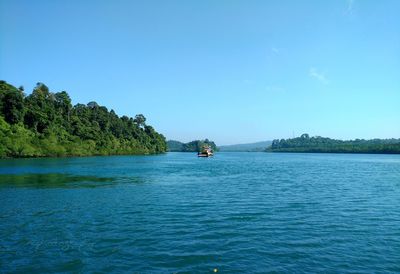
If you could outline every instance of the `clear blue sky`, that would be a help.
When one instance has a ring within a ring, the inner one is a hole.
[[[56,0],[40,1],[0,0],[0,78],[16,86],[23,85],[29,94],[37,82],[43,82],[53,91],[67,90],[75,103],[86,103],[93,100],[114,110],[117,114],[133,116],[142,112],[150,124],[169,139],[185,141],[208,137],[219,145],[285,138],[306,133],[343,139],[400,137],[400,1],[395,0],[267,1],[122,1],[88,1]]]

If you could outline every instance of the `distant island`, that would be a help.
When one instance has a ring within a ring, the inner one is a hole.
[[[400,154],[400,139],[376,139],[368,140],[360,139],[344,141],[317,136],[315,137],[311,137],[307,134],[303,134],[299,137],[290,139],[273,140],[272,144],[265,150],[268,152],[299,152],[322,153],[359,153],[392,154]]]
[[[151,126],[146,124],[146,118],[140,113],[133,118],[125,116],[120,117],[112,110],[108,110],[105,106],[101,106],[94,102],[72,106],[68,93],[64,91],[52,93],[44,83],[38,83],[31,94],[26,97],[23,87],[16,88],[4,81],[0,81],[0,158],[13,157],[44,157],[106,155],[137,154],[153,154],[166,152],[167,148],[165,137],[154,130]]]
[[[203,140],[195,140],[187,143],[183,143],[179,141],[173,140],[168,140],[167,143],[167,150],[171,152],[199,152],[202,150],[203,146],[210,146],[213,151],[218,151],[218,149],[215,143],[214,142],[207,139]]]
[[[219,151],[224,152],[261,152],[265,151],[265,148],[271,145],[273,141],[263,141],[259,142],[242,144],[228,145],[222,146],[218,146]]]

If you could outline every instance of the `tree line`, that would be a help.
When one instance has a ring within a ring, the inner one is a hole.
[[[195,140],[187,143],[183,143],[178,141],[172,140],[167,141],[167,143],[168,151],[175,152],[200,152],[205,145],[209,146],[211,147],[213,151],[217,151],[217,147],[215,143],[214,142],[207,139],[203,140]]]
[[[49,88],[43,83],[37,83],[30,95],[25,95],[23,86],[17,88],[4,81],[0,81],[0,157],[30,157],[63,156],[113,155],[124,154],[150,154],[166,152],[167,148],[165,137],[154,130],[152,126],[146,124],[146,119],[142,114],[138,114],[134,118],[126,116],[119,117],[113,110],[109,110],[104,106],[99,105],[94,101],[87,104],[77,104],[72,106],[71,99],[66,91],[56,92],[50,92]]]
[[[317,136],[311,137],[307,134],[302,134],[300,137],[288,139],[280,139],[273,140],[272,144],[265,150],[272,152],[294,152],[337,153],[377,153],[400,154],[400,139],[378,139],[366,140],[362,139],[348,140],[346,141]]]

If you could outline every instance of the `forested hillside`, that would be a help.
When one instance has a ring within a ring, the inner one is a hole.
[[[149,154],[165,152],[167,147],[164,136],[156,132],[151,126],[146,124],[146,119],[141,113],[132,118],[125,116],[120,117],[112,110],[108,110],[105,106],[101,106],[94,102],[72,106],[70,97],[66,91],[50,92],[48,87],[42,83],[38,83],[31,94],[26,97],[23,87],[17,88],[4,81],[0,81],[0,157],[32,157],[55,156],[78,156],[124,154]]]
[[[400,153],[400,139],[375,139],[369,140],[359,139],[346,141],[320,137],[321,136],[311,137],[307,134],[300,135],[300,137],[289,139],[274,140],[271,146],[267,148],[267,151],[276,152],[319,152],[342,153],[381,153],[396,154]]]
[[[184,143],[180,142],[181,141],[172,140],[168,140],[167,143],[167,150],[173,152],[179,152],[183,151],[183,149]]]
[[[203,140],[195,140],[187,143],[183,143],[178,141],[171,140],[167,141],[168,151],[175,152],[197,152],[201,151],[202,147],[206,145],[210,146],[213,150],[213,151],[217,151],[217,147],[215,143],[214,142],[207,139]]]
[[[272,141],[260,141],[262,142],[251,143],[241,144],[218,146],[219,151],[224,152],[262,152],[266,149],[265,148],[271,145]]]

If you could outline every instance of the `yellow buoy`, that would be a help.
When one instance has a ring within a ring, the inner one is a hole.
[[[218,272],[218,269],[216,267],[214,270],[214,273]]]

